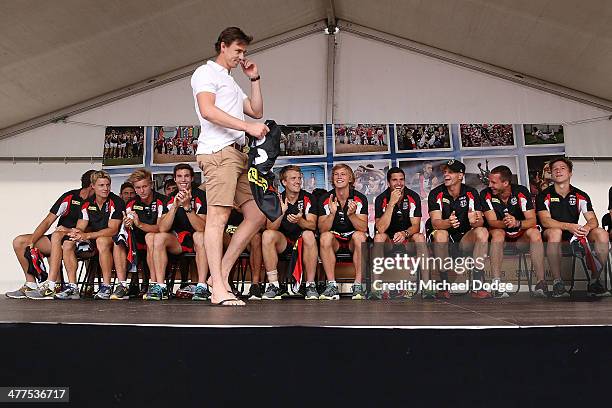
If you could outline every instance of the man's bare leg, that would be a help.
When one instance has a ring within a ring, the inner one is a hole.
[[[328,281],[335,282],[335,273],[336,253],[339,249],[340,245],[338,241],[332,233],[328,231],[321,234],[320,239],[320,253],[321,259],[326,277]]]
[[[194,246],[198,278],[198,283],[205,284],[207,280],[209,269],[208,261],[204,241],[204,232],[197,231],[193,234]]]
[[[318,253],[317,244],[314,233],[311,231],[304,231],[302,235],[303,243],[303,265],[306,272],[306,282],[314,282],[315,278],[318,258]]]
[[[113,260],[112,246],[114,245],[111,237],[100,237],[96,239],[96,244],[99,254],[99,262],[103,277],[103,283],[106,285],[110,285],[112,272]]]
[[[16,256],[25,276],[26,282],[36,283],[36,279],[31,275],[27,273],[28,267],[28,262],[24,256],[26,247],[28,246],[32,236],[31,234],[24,234],[16,237],[13,241],[13,248]],[[43,255],[49,256],[51,252],[51,242],[47,236],[43,236],[33,245],[40,250]]]
[[[502,229],[490,229],[491,241],[490,258],[492,277],[495,279],[501,279],[501,268],[503,260],[503,255],[506,231]]]
[[[546,254],[548,259],[549,266],[554,279],[556,280],[561,279],[561,248],[562,230],[557,228],[553,228],[544,230],[544,237],[547,242]]]
[[[233,299],[235,298],[227,281],[223,276],[222,270],[223,250],[223,234],[232,208],[215,205],[208,205],[207,214],[207,221],[204,233],[204,242],[208,259],[209,269],[211,277],[211,302],[217,304],[228,299]],[[245,303],[238,300],[225,302],[230,305],[240,305]]]

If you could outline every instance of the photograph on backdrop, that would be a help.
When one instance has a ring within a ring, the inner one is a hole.
[[[168,195],[177,190],[178,188],[174,181],[173,172],[167,173],[153,173],[153,186],[154,190],[161,194]],[[196,171],[194,175],[194,183],[199,186],[203,185],[202,184],[202,172]]]
[[[389,146],[388,127],[384,124],[334,124],[334,155],[389,153]]]
[[[135,126],[133,127],[106,127],[104,139],[103,164],[104,167],[132,166],[140,166],[144,165],[144,126]]]
[[[342,163],[347,165],[353,170],[355,178],[354,189],[360,192],[366,196],[368,201],[368,223],[370,235],[374,233],[375,215],[375,198],[387,188],[386,174],[391,166],[391,160],[385,160],[367,161],[336,161],[333,165]],[[328,187],[332,188],[331,180]]]
[[[512,124],[460,124],[460,134],[461,146],[463,149],[468,148],[490,148],[494,147],[498,148],[515,147],[515,142],[513,128]]]
[[[399,152],[422,150],[445,149],[452,150],[452,141],[450,135],[450,128],[448,124],[395,124],[396,150]]]
[[[297,164],[300,168],[303,174],[302,188],[310,193],[317,188],[326,190],[328,189],[326,163],[310,163],[308,164]],[[275,186],[279,192],[285,191],[280,182],[279,173],[283,166],[276,166],[272,169],[275,175]]]
[[[422,228],[424,228],[425,223],[429,217],[428,210],[428,203],[427,199],[430,191],[444,182],[441,166],[451,158],[429,158],[427,159],[406,159],[398,161],[398,165],[405,173],[405,185],[409,188],[418,193],[421,198],[422,214]]]
[[[155,126],[153,129],[152,146],[153,156],[153,164],[165,164],[187,162],[196,162],[195,155],[198,143],[198,137],[200,133],[200,126]]]
[[[564,144],[564,134],[562,125],[546,124],[523,124],[524,142],[525,146],[534,146],[543,145],[560,144]]]
[[[463,157],[462,161],[466,167],[464,179],[465,184],[469,185],[479,191],[480,191],[489,186],[489,175],[492,168],[503,165],[509,167],[513,174],[512,183],[517,184],[519,183],[518,173],[519,169],[516,156],[484,156],[482,157]]]
[[[552,155],[527,155],[526,158],[529,183],[529,190],[534,198],[540,192],[552,185],[552,176],[549,164],[552,159],[564,156],[564,154],[554,154]]]
[[[280,155],[294,157],[321,156],[325,156],[325,134],[324,125],[320,124],[313,124],[311,125],[281,125]]]

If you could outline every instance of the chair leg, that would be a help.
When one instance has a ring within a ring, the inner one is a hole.
[[[524,254],[520,253],[518,256],[518,260],[517,281],[517,288],[515,292],[513,293],[517,293],[520,292],[522,273],[523,275],[523,262]],[[526,268],[526,259],[525,261],[525,270]]]
[[[576,260],[576,259],[575,255],[573,258],[572,256],[572,267],[571,284],[570,288],[567,292],[571,293],[574,287],[575,279]]]

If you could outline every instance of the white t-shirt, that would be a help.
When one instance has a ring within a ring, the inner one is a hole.
[[[197,94],[203,92],[215,93],[215,106],[234,117],[244,121],[244,99],[248,98],[225,68],[213,61],[208,61],[207,63],[197,68],[191,78],[191,83],[194,99],[195,109],[201,125],[201,131],[198,140],[198,146],[196,154],[212,154],[233,143],[245,144],[245,132],[219,126],[208,121],[201,116],[197,100]]]

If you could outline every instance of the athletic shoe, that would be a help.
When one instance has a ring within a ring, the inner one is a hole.
[[[102,284],[99,289],[97,293],[95,294],[94,299],[103,300],[109,300],[111,295],[111,289],[110,285],[108,285]]]
[[[548,287],[545,281],[543,279],[542,281],[538,282],[533,291],[532,294],[533,297],[542,298],[547,298]]]
[[[149,288],[147,292],[143,297],[144,300],[147,300],[158,301],[162,299],[162,290],[161,288],[158,284],[154,284],[149,286]]]
[[[196,285],[192,284],[179,288],[175,293],[175,297],[181,299],[192,299],[196,289]]]
[[[261,300],[262,298],[261,288],[259,284],[251,284],[249,290],[249,295],[248,299],[251,300]]]
[[[54,295],[54,298],[60,300],[79,300],[80,298],[79,291],[77,286],[68,285],[64,290]]]
[[[114,291],[111,295],[110,298],[112,300],[128,300],[129,298],[129,292],[127,287],[121,284],[117,284]]]
[[[326,285],[325,289],[321,295],[320,294],[319,299],[324,300],[339,300],[339,293],[338,286],[333,284],[329,281]]]
[[[557,282],[553,284],[553,295],[551,295],[555,298],[569,297],[570,295],[566,290],[563,281],[557,281]]]
[[[505,298],[509,298],[509,295],[507,291],[504,291],[494,290],[492,293],[493,298],[498,299]]]
[[[206,301],[210,300],[211,294],[211,293],[208,288],[209,287],[201,286],[196,286],[192,298],[192,300],[197,301]]]
[[[422,292],[422,298],[427,300],[434,299],[436,298],[436,294],[435,290],[431,290],[425,289]]]
[[[316,284],[312,283],[310,283],[310,284],[306,286],[306,290],[305,299],[308,300],[314,300],[319,299],[319,294],[316,287]]]
[[[167,287],[168,286],[161,287],[161,285],[160,285],[162,296],[162,300],[168,300],[169,298],[169,291]]]
[[[605,297],[610,296],[610,292],[604,288],[600,281],[598,279],[596,282],[588,284],[587,289],[587,293],[589,296],[598,297]]]
[[[361,300],[365,299],[365,291],[362,284],[358,283],[354,283],[352,286],[352,299],[355,300]]]
[[[280,287],[270,283],[268,283],[266,290],[262,297],[262,299],[267,300],[278,300],[282,299],[281,294],[281,289]]]
[[[492,298],[492,294],[489,292],[485,290],[477,290],[471,292],[471,297],[474,299],[483,299]]]
[[[5,294],[8,298],[17,299],[22,299],[27,298],[26,293],[37,290],[36,289],[30,288],[25,283],[22,287],[17,290],[9,292],[5,292],[7,293]]]
[[[128,291],[128,297],[131,298],[137,298],[141,297],[140,295],[140,291],[138,283],[133,284],[131,283],[130,283]]]
[[[39,300],[48,300],[54,298],[55,291],[49,288],[48,283],[44,282],[37,290],[30,291],[25,293],[26,297],[30,299]]]
[[[450,299],[451,296],[450,291],[446,290],[439,290],[441,291],[437,291],[436,295],[434,296],[438,299]]]

